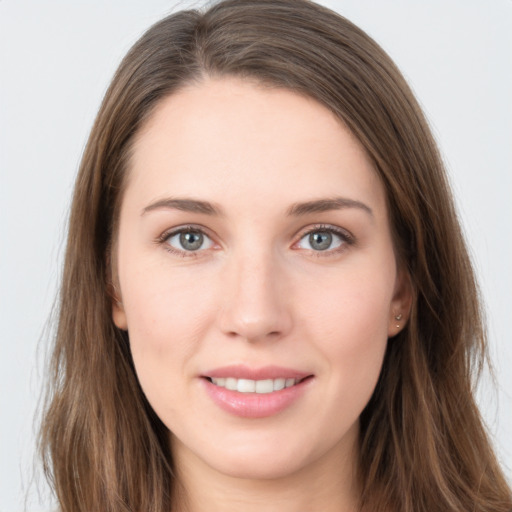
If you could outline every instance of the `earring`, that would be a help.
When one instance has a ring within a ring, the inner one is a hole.
[[[402,318],[402,314],[400,313],[394,317],[397,322],[401,320]],[[401,326],[398,324],[395,326],[398,328]]]

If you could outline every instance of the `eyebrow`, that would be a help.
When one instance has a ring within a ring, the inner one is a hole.
[[[301,216],[313,213],[318,213],[349,208],[355,208],[360,209],[367,213],[373,217],[373,211],[369,206],[359,201],[347,198],[339,197],[334,197],[332,198],[321,199],[293,204],[287,211],[287,215],[292,216]]]
[[[372,216],[373,212],[371,208],[365,204],[359,201],[347,198],[339,197],[335,197],[295,203],[289,207],[286,213],[289,216],[302,216],[313,213],[318,213],[349,208],[355,208],[360,209]],[[158,209],[174,209],[186,212],[203,214],[217,216],[223,215],[221,208],[207,201],[185,198],[166,198],[157,201],[145,207],[142,211],[142,215]]]
[[[212,203],[200,200],[179,198],[164,198],[166,199],[159,200],[145,207],[142,211],[142,215],[157,209],[175,209],[187,212],[220,216],[222,213],[219,207],[214,206]]]

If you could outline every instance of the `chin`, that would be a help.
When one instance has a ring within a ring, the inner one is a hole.
[[[249,480],[275,480],[287,478],[298,472],[307,465],[307,460],[297,460],[296,455],[287,456],[286,454],[280,453],[263,457],[260,455],[250,458],[245,456],[239,457],[232,456],[221,461],[216,460],[214,469],[227,476],[234,478]]]
[[[251,480],[275,480],[289,477],[312,465],[315,461],[325,457],[326,453],[330,451],[330,444],[316,443],[310,443],[306,437],[292,435],[281,432],[273,436],[268,433],[257,435],[249,435],[245,432],[246,436],[236,439],[223,439],[214,444],[220,448],[211,450],[212,446],[203,452],[204,461],[208,456],[210,467],[229,477]],[[301,430],[297,428],[295,433]]]

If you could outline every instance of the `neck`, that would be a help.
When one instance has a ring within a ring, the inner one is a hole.
[[[347,451],[346,445],[337,447],[309,464],[292,473],[268,478],[242,478],[222,473],[207,464],[174,439],[172,444],[176,471],[175,496],[173,512],[247,512],[302,512],[306,510],[313,512],[355,512],[359,510],[360,489],[357,478],[358,470],[358,459],[357,442],[353,442]]]

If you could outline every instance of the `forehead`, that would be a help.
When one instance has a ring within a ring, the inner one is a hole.
[[[377,207],[384,206],[384,190],[370,160],[361,145],[335,115],[315,100],[285,89],[270,88],[233,78],[213,79],[189,86],[162,100],[136,137],[130,162],[127,195],[134,194],[147,201],[166,195],[206,196],[209,200],[243,205],[279,198],[282,203],[308,200],[316,196],[325,197],[336,195],[357,196],[351,198],[371,200]]]

